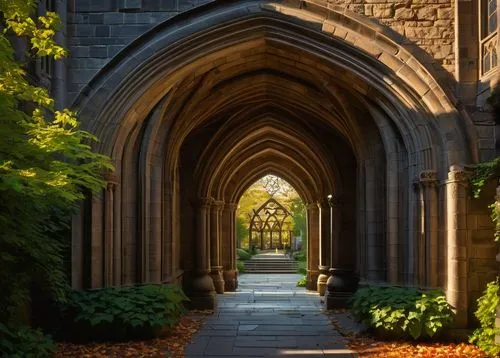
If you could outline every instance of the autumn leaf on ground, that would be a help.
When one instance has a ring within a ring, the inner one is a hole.
[[[67,358],[71,357],[92,358],[102,358],[141,357],[184,357],[184,347],[190,343],[192,338],[199,330],[202,326],[205,318],[213,313],[213,311],[204,311],[194,310],[189,312],[188,316],[182,317],[177,325],[163,334],[160,338],[146,341],[114,342],[95,343],[85,344],[59,343],[57,352],[54,358]]]

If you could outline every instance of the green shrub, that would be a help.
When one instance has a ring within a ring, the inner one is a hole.
[[[245,271],[245,267],[244,262],[243,262],[239,260],[236,261],[236,266],[239,273],[244,273]]]
[[[298,261],[297,268],[297,273],[304,275],[308,274],[307,273],[307,263],[304,261]]]
[[[142,338],[150,338],[158,336],[164,328],[174,326],[185,311],[184,304],[188,299],[180,287],[173,285],[145,285],[131,287],[109,288],[87,291],[75,291],[71,293],[69,301],[63,309],[63,313],[65,317],[62,334],[66,333],[65,338],[73,340],[114,340],[118,341]]]
[[[393,287],[378,287],[368,286],[358,290],[351,300],[352,306],[352,312],[356,318],[374,329],[379,334],[388,338],[405,338],[410,337],[414,339],[423,338],[431,338],[453,322],[453,311],[442,292],[438,291],[423,292],[415,288]]]
[[[248,253],[253,256],[258,254],[260,253],[260,249],[259,249],[254,245],[252,245],[249,250],[247,250]]]
[[[38,329],[34,329],[24,326],[13,328],[0,323],[0,356],[5,357],[19,358],[30,357],[51,357],[55,353],[57,348],[50,336],[44,335],[42,331]]]
[[[498,281],[495,281],[488,284],[483,296],[478,299],[478,307],[475,314],[480,323],[480,328],[476,329],[470,338],[470,342],[475,344],[489,354],[493,356],[496,356],[500,354],[500,345],[495,344],[495,336],[498,332],[498,330],[495,326],[496,313],[496,309],[499,302],[498,294],[499,290],[499,285]]]
[[[243,249],[238,248],[237,250],[236,248],[238,259],[238,260],[245,261],[250,259],[251,257],[250,253]]]
[[[306,287],[307,282],[306,277],[307,276],[305,276],[298,280],[298,281],[296,285],[298,287]]]
[[[303,251],[298,251],[294,253],[293,254],[292,256],[294,260],[299,261],[306,261],[306,253]]]

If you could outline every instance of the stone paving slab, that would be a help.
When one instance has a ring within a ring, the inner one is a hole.
[[[240,289],[236,292],[218,296],[218,307],[213,316],[207,318],[203,327],[195,336],[191,344],[186,347],[185,356],[189,358],[214,357],[228,358],[233,357],[308,357],[357,357],[356,353],[346,349],[344,339],[332,326],[323,311],[323,306],[319,296],[304,289],[295,287],[296,281],[302,276],[293,274],[266,275],[260,274],[244,274],[239,277]]]

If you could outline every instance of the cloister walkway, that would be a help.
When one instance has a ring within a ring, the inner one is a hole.
[[[214,314],[205,321],[205,325],[194,338],[192,343],[185,350],[186,357],[192,358],[205,357],[303,357],[307,358],[320,357],[355,357],[356,355],[345,348],[342,336],[332,327],[327,316],[322,311],[322,304],[319,295],[296,286],[296,282],[302,276],[297,274],[242,274],[239,278],[239,286],[237,291],[218,296],[218,306]]]

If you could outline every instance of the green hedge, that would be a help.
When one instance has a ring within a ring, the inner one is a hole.
[[[23,326],[13,328],[0,323],[0,356],[3,357],[17,358],[34,357],[32,358],[50,357],[55,353],[57,348],[50,336],[43,334],[41,330]]]
[[[303,251],[296,251],[298,252],[294,252],[292,256],[294,260],[299,261],[306,261],[306,253]]]
[[[237,260],[236,262],[236,266],[239,273],[244,273],[245,271],[245,267],[244,262]]]
[[[86,291],[73,291],[68,302],[63,308],[63,326],[62,336],[67,339],[79,341],[97,340],[102,341],[109,340],[120,341],[134,339],[152,338],[158,336],[164,328],[174,326],[185,312],[184,304],[188,299],[180,287],[173,285],[146,285],[140,286],[102,289]]]
[[[499,291],[499,284],[497,280],[488,284],[484,294],[478,300],[478,307],[475,315],[479,321],[480,325],[480,328],[476,329],[470,339],[470,342],[475,344],[492,356],[496,356],[500,355],[500,345],[495,344],[495,336],[499,330],[495,327],[496,311],[499,301],[498,293]]]
[[[243,261],[249,260],[251,257],[250,253],[243,249],[239,248],[237,250],[236,248],[238,259],[238,260]]]
[[[432,291],[424,292],[415,288],[395,287],[380,287],[368,286],[358,290],[351,300],[352,312],[356,318],[375,330],[380,335],[387,338],[431,338],[453,323],[453,312],[443,293],[439,291]]]
[[[304,275],[308,274],[307,273],[307,262],[303,261],[298,261],[297,264],[297,273]]]

